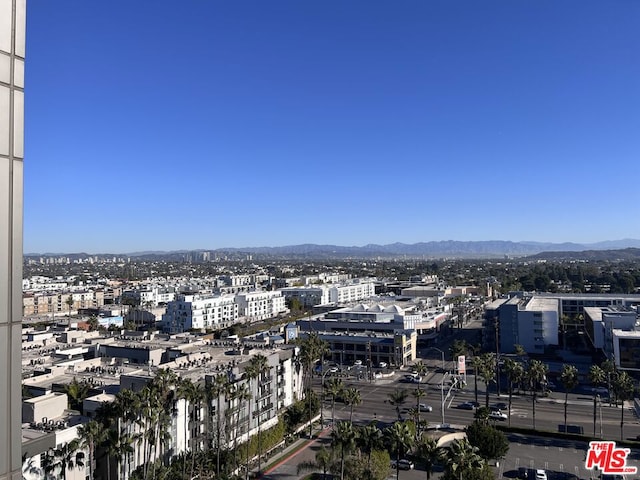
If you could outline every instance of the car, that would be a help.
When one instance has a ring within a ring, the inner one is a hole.
[[[507,420],[508,416],[508,415],[502,412],[498,411],[493,411],[489,413],[488,418],[495,420]]]
[[[420,402],[419,407],[420,412],[430,412],[433,410],[433,406],[421,403]]]
[[[399,461],[393,460],[391,460],[391,468],[396,468],[403,470],[409,470],[414,469],[415,466],[413,462],[407,459],[400,459]]]
[[[548,480],[547,474],[546,474],[545,470],[541,469],[537,469],[534,476],[535,480]]]
[[[499,410],[507,410],[509,405],[503,402],[499,402],[493,405]]]
[[[362,360],[355,360],[354,362],[354,366],[361,366],[362,364]]]
[[[457,408],[465,410],[474,410],[474,407],[472,403],[470,402],[463,402],[465,403],[460,403],[457,407]]]
[[[381,368],[387,368],[388,365],[387,362],[379,362],[378,367]]]

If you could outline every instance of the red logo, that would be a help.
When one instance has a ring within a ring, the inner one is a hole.
[[[589,443],[585,464],[585,469],[590,470],[597,468],[606,474],[636,474],[639,468],[626,465],[627,459],[630,452],[630,448],[616,448],[616,443],[613,441],[593,441]]]

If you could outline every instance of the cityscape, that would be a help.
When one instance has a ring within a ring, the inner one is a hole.
[[[0,480],[418,480],[640,480],[640,233],[633,219],[640,196],[634,182],[638,171],[640,3],[583,1],[391,2],[383,0],[300,2],[286,0],[110,2],[0,0]]]

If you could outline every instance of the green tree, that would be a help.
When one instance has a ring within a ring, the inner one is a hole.
[[[351,423],[349,422],[342,421],[337,423],[331,434],[331,444],[333,448],[338,450],[340,454],[340,479],[344,480],[345,461],[348,454],[352,452],[355,447],[356,434]]]
[[[352,422],[353,418],[354,407],[360,405],[362,402],[362,398],[361,393],[356,387],[351,387],[344,390],[343,395],[345,404],[350,407],[350,416],[349,421]]]
[[[383,440],[384,440],[382,431],[379,429],[375,423],[371,423],[360,427],[356,430],[356,443],[362,452],[366,454],[369,466],[371,469],[370,465],[373,452],[383,446]]]
[[[106,432],[102,424],[94,420],[92,420],[80,426],[78,430],[79,440],[82,447],[87,446],[89,457],[88,467],[89,465],[89,478],[94,478],[95,464],[95,456],[96,446],[101,444],[101,443],[105,438]]]
[[[480,377],[485,385],[485,406],[488,407],[489,405],[489,385],[496,380],[496,361],[495,357],[493,353],[486,353],[481,356],[481,360],[479,364],[479,369],[478,373]]]
[[[613,382],[613,388],[617,399],[621,402],[620,435],[620,441],[624,440],[624,402],[633,398],[634,389],[633,380],[626,371],[619,371],[615,376]]]
[[[596,410],[597,406],[597,400],[598,394],[596,388],[602,385],[606,382],[606,375],[604,371],[600,366],[596,365],[591,365],[589,372],[589,380],[593,387],[593,435],[595,438],[596,432],[596,424],[597,414]]]
[[[474,421],[465,429],[469,443],[478,449],[478,454],[486,460],[499,459],[505,457],[509,449],[509,443],[505,434],[494,427],[484,422]]]
[[[532,407],[533,429],[536,430],[536,411],[537,393],[541,383],[545,379],[548,372],[548,366],[536,359],[531,359],[529,363],[526,374],[527,380],[532,393]]]
[[[79,440],[73,440],[73,441],[65,443],[61,445],[53,451],[53,462],[49,465],[50,473],[59,472],[59,478],[66,479],[66,472],[77,467],[84,467],[84,453],[80,450],[81,446]]]
[[[513,359],[507,358],[504,363],[504,371],[507,377],[508,385],[508,423],[510,427],[512,404],[512,399],[513,389],[515,384],[519,384],[522,380],[524,376],[524,368],[521,363],[514,361]]]
[[[416,456],[425,466],[427,480],[430,480],[433,469],[440,457],[440,451],[436,440],[423,434],[418,442],[416,450]]]
[[[561,381],[563,384],[565,391],[564,416],[565,433],[567,426],[567,418],[568,396],[569,391],[573,390],[578,384],[578,372],[577,368],[573,365],[568,364],[564,364],[562,369],[561,376]]]
[[[335,402],[337,397],[341,395],[344,389],[344,384],[341,378],[330,378],[326,383],[325,387],[327,392],[331,396],[332,418],[332,426],[335,422]]]
[[[477,476],[478,472],[482,471],[486,465],[482,458],[478,453],[478,449],[470,444],[468,440],[464,439],[460,440],[456,440],[443,450],[442,458],[445,468],[445,474],[443,478],[447,480],[474,480],[478,478],[483,478]],[[493,475],[485,478],[492,479]]]
[[[64,386],[64,391],[67,395],[70,409],[82,412],[82,405],[84,400],[89,394],[91,387],[89,383],[83,380],[79,381],[74,377],[72,381]]]
[[[408,398],[408,393],[406,389],[400,389],[396,388],[395,390],[388,394],[388,398],[386,402],[395,407],[399,422],[402,420],[401,413],[401,408],[406,402]]]
[[[396,462],[396,478],[399,478],[399,460],[407,453],[411,450],[415,442],[415,437],[414,433],[407,423],[398,421],[394,423],[391,427],[387,427],[384,432],[385,439],[390,452],[393,452]]]

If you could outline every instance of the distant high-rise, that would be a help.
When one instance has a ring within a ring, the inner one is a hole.
[[[26,0],[0,0],[0,480],[21,479],[21,321],[22,317],[21,296],[23,242],[23,167],[24,145],[24,73],[26,14]]]

